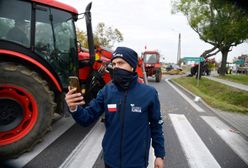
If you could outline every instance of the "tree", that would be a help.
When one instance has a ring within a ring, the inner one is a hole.
[[[80,31],[77,27],[76,32],[77,40],[79,41],[82,47],[87,48],[88,48],[87,37],[85,32],[84,31]]]
[[[96,30],[94,33],[94,44],[109,48],[111,49],[114,45],[116,42],[120,42],[123,41],[123,37],[121,32],[117,29],[113,29],[112,27],[106,27],[104,23],[99,23],[96,28]],[[85,32],[78,29],[77,30],[77,38],[83,47],[88,48],[87,40],[87,36]]]
[[[0,18],[0,37],[5,37],[9,30],[14,27],[14,21],[12,21],[9,19],[4,18]]]
[[[120,42],[123,41],[123,37],[121,32],[117,29],[113,29],[110,27],[106,27],[104,23],[99,23],[97,26],[95,33],[95,37],[94,39],[96,43],[96,45],[101,45],[105,47],[112,48],[116,42]]]
[[[182,12],[187,18],[189,24],[194,31],[199,35],[200,39],[214,46],[212,48],[205,51],[201,54],[202,57],[207,58],[221,52],[222,56],[222,59],[220,71],[220,75],[225,75],[226,69],[226,64],[228,52],[232,50],[232,47],[236,46],[242,43],[248,39],[248,29],[246,28],[248,25],[248,17],[246,12],[228,1],[220,0],[174,0],[173,3],[172,13]]]

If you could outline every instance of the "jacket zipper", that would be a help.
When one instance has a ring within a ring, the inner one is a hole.
[[[144,143],[145,143],[145,160],[144,158],[145,167],[148,167],[147,163],[148,153],[147,148],[149,140],[149,138],[148,133],[149,135],[148,131],[150,130],[149,125],[149,113],[147,112],[148,113],[147,116],[148,122],[147,120],[148,124],[148,127],[146,133],[146,139]],[[150,150],[150,145],[149,148]]]
[[[125,115],[126,107],[126,103],[127,95],[128,91],[125,91],[124,98],[124,102],[123,103],[124,107],[122,112],[121,115],[121,135],[120,150],[120,168],[122,167],[122,145],[123,147],[122,143],[123,145],[123,141],[124,135],[123,137],[124,131],[124,123]]]

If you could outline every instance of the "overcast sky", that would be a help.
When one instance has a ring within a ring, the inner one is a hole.
[[[139,54],[144,50],[145,46],[147,46],[147,50],[158,50],[164,58],[164,62],[176,62],[177,58],[178,44],[178,37],[181,32],[181,57],[198,57],[204,50],[212,48],[211,45],[200,40],[198,34],[193,31],[188,24],[186,17],[181,14],[171,15],[171,1],[169,0],[111,0],[59,0],[74,7],[81,13],[85,11],[85,8],[89,2],[93,2],[91,11],[92,13],[93,32],[99,22],[103,22],[106,26],[118,29],[123,35],[124,41],[118,44],[114,47],[120,46],[124,46],[132,48]],[[248,54],[248,44],[245,43],[233,48],[233,49],[228,56],[228,61],[232,61],[233,58],[241,55],[242,54]],[[75,25],[82,30],[86,31],[85,20],[81,20]],[[219,53],[215,58],[218,62],[222,59]]]

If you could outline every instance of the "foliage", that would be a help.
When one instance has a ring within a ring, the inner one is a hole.
[[[6,35],[11,28],[14,27],[14,22],[10,20],[4,18],[0,18],[0,37],[2,37],[6,36]]]
[[[214,55],[221,51],[222,55],[222,61],[221,70],[222,68],[221,74],[224,75],[225,73],[225,69],[228,52],[231,51],[232,47],[242,43],[248,39],[248,29],[246,28],[248,25],[248,19],[247,12],[239,8],[233,4],[228,1],[220,0],[174,0],[172,13],[182,12],[187,18],[189,24],[194,31],[199,35],[200,39],[214,46],[210,49],[203,52],[201,56],[206,58],[210,56]]]
[[[94,44],[109,48],[111,49],[115,44],[116,42],[120,42],[123,41],[123,36],[121,32],[117,29],[113,29],[112,27],[105,27],[107,26],[103,23],[99,23],[96,28],[96,30],[94,34]],[[78,29],[77,30],[77,38],[79,42],[80,42],[83,47],[88,48],[87,40],[87,36],[85,32]]]
[[[121,32],[117,29],[113,29],[110,27],[106,27],[104,23],[99,23],[97,26],[95,33],[95,41],[96,45],[101,45],[105,47],[112,48],[116,42],[120,42],[123,41],[123,37]]]
[[[248,106],[247,102],[248,98],[248,93],[244,91],[239,90],[214,81],[210,80],[206,78],[202,78],[200,82],[200,86],[198,88],[196,85],[196,78],[184,77],[182,78],[174,78],[173,81],[175,81],[198,96],[199,96],[207,103],[211,106],[218,109],[225,111],[235,112],[248,113]]]
[[[82,47],[87,48],[88,48],[87,37],[86,33],[84,31],[80,31],[77,27],[76,32],[77,40],[79,41],[82,46]]]

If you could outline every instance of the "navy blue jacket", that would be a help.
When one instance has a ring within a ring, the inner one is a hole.
[[[164,138],[162,126],[163,122],[160,111],[160,105],[157,92],[153,87],[138,83],[136,79],[127,91],[122,90],[112,83],[112,82],[99,91],[97,97],[90,102],[88,106],[84,108],[78,106],[78,110],[72,114],[73,118],[81,125],[86,126],[97,120],[100,115],[104,112],[105,114],[105,121],[106,131],[102,143],[104,159],[105,163],[111,167],[116,168],[142,168],[147,167],[148,164],[150,141],[152,137],[152,145],[154,149],[156,157],[165,157]]]

